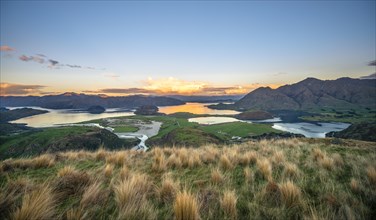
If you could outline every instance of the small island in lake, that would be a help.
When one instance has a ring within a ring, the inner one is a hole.
[[[106,109],[104,107],[100,106],[92,106],[88,108],[87,111],[92,114],[100,114],[104,112],[105,112]]]

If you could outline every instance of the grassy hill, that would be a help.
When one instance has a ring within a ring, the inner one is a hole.
[[[340,145],[331,144],[331,139],[283,139],[285,140],[249,142],[238,145],[208,145],[197,148],[155,148],[148,152],[138,152],[130,150],[116,151],[109,151],[102,149],[95,151],[76,151],[46,154],[31,158],[8,159],[0,162],[0,219],[168,219],[360,219],[370,219],[376,215],[376,151],[374,143],[346,140],[341,141]]]

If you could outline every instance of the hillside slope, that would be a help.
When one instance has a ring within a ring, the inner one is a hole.
[[[235,103],[234,106],[237,109],[253,109],[276,110],[290,109],[299,110],[303,110],[319,108],[348,108],[367,107],[376,108],[376,80],[372,79],[364,80],[348,78],[340,78],[336,80],[321,80],[313,78],[309,78],[294,84],[282,86],[276,89],[272,89],[268,87],[264,88],[259,88],[251,92]]]
[[[32,158],[12,159],[0,162],[0,219],[7,219],[42,219],[233,219],[372,219],[376,214],[376,149],[373,143],[344,140],[340,145],[330,145],[330,139],[321,140],[309,139],[291,139],[287,140],[251,142],[232,146],[204,146],[197,148],[156,148],[148,152],[139,152],[130,150],[118,151],[107,151],[103,150],[55,153]]]

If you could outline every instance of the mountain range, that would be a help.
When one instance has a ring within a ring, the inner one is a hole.
[[[281,86],[276,89],[272,89],[269,87],[261,87],[249,93],[232,105],[227,105],[223,104],[215,106],[211,106],[212,108],[246,110],[256,109],[269,110],[304,110],[322,108],[348,109],[360,107],[376,108],[376,79],[363,79],[341,78],[334,80],[321,80],[314,78],[308,78],[295,84]]]
[[[0,106],[7,106],[11,107],[24,106],[35,106],[44,108],[55,109],[86,109],[92,106],[102,106],[106,108],[134,108],[145,105],[167,106],[176,105],[181,105],[186,103],[174,98],[159,96],[146,96],[140,95],[112,97],[108,96],[98,95],[90,95],[74,93],[66,93],[57,95],[35,96],[0,96]]]

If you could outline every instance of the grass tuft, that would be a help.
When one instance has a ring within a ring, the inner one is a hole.
[[[221,206],[222,210],[223,209],[226,219],[229,219],[233,220],[237,219],[237,210],[236,206],[237,202],[237,197],[234,191],[232,191],[226,190],[223,194],[223,196],[220,202]]]
[[[199,212],[199,206],[196,197],[192,194],[186,190],[183,191],[178,193],[175,200],[174,205],[175,220],[196,220],[200,219]]]

